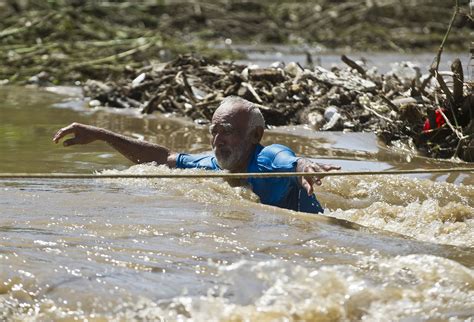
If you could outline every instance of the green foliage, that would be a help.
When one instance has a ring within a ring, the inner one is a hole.
[[[50,75],[48,80],[55,83],[93,78],[103,79],[116,77],[125,71],[127,66],[138,67],[153,61],[167,60],[181,53],[196,51],[220,58],[229,57],[236,58],[236,51],[213,49],[212,44],[230,38],[236,43],[289,43],[319,45],[331,48],[343,47],[366,51],[381,50],[433,50],[438,47],[449,21],[454,4],[449,1],[427,0],[362,0],[344,1],[340,0],[296,1],[285,0],[245,1],[228,0],[206,1],[137,1],[31,0],[22,2],[8,1],[0,5],[0,58],[3,63],[0,67],[0,80],[7,79],[13,82],[25,80],[43,71]],[[473,29],[473,23],[467,17],[467,0],[463,0],[461,13],[455,24],[448,48],[467,50],[469,34]]]

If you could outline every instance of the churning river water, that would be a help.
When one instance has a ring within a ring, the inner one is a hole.
[[[315,191],[326,210],[323,215],[312,215],[261,205],[247,188],[233,188],[220,179],[0,180],[0,320],[69,320],[264,321],[473,321],[474,312],[474,173],[469,173],[434,175],[327,177]],[[0,87],[0,172],[85,173],[178,173],[182,171],[149,165],[134,166],[103,143],[67,148],[51,143],[52,134],[58,129],[74,121],[92,124],[171,147],[175,151],[201,152],[210,150],[207,127],[172,117],[138,115],[138,111],[107,111],[87,108],[82,100],[54,93],[60,91],[75,92],[71,89],[54,88],[49,91],[12,87]],[[388,148],[378,142],[374,134],[316,132],[304,127],[286,127],[267,130],[264,144],[277,143],[288,145],[299,154],[324,162],[342,165],[344,170],[377,170],[462,167],[466,164],[418,157],[404,147]]]

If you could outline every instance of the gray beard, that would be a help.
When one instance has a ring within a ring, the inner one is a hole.
[[[233,149],[229,156],[225,157],[219,157],[217,153],[216,152],[216,148],[213,148],[214,156],[215,154],[219,167],[220,165],[221,169],[230,170],[236,167],[241,159],[244,152],[244,150],[240,147],[238,148]]]

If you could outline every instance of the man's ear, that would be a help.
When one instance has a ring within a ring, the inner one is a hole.
[[[263,127],[259,126],[257,126],[252,132],[251,137],[252,143],[255,144],[261,143],[260,142],[263,136],[264,131]]]

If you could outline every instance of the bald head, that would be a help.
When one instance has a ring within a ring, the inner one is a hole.
[[[239,120],[245,123],[247,128],[247,133],[253,130],[258,127],[265,128],[265,121],[263,116],[258,108],[251,102],[242,98],[235,96],[228,96],[222,100],[220,106],[216,110],[213,116],[213,123],[214,123],[215,118],[230,117],[234,116]]]

